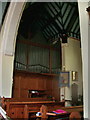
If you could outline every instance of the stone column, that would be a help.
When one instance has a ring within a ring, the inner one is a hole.
[[[13,70],[14,56],[16,41],[17,33],[21,17],[24,9],[25,3],[26,0],[23,0],[23,2],[18,2],[18,0],[15,0],[15,2],[11,2],[9,8],[5,17],[4,23],[1,29],[0,38],[0,96],[9,97],[11,97],[12,93],[12,89],[13,75]]]
[[[89,81],[90,71],[89,73],[90,69],[89,66],[87,65],[89,65],[88,61],[89,63],[88,57],[89,59],[89,47],[88,47],[90,39],[90,29],[89,31],[90,27],[89,22],[89,17],[87,12],[86,9],[88,6],[88,2],[79,2],[79,0],[78,0],[79,14],[80,24],[81,40],[82,52],[82,56],[83,72],[83,93],[84,109],[84,118],[90,118],[90,106],[88,97],[90,96],[90,91],[89,93],[90,89],[89,90],[90,86],[90,79]]]

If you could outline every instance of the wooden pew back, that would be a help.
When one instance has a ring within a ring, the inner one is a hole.
[[[37,117],[35,116],[36,112],[40,111],[40,107],[43,105],[47,106],[48,110],[48,112],[51,112],[58,109],[62,109],[70,113],[74,111],[79,111],[77,112],[83,111],[83,107],[81,106],[75,106],[69,107],[65,107],[65,102],[61,102],[47,101],[30,101],[30,99],[23,99],[19,100],[21,99],[10,98],[12,99],[8,98],[3,98],[2,101],[2,105],[3,105],[5,110],[6,110],[8,116],[12,118],[18,118],[16,119],[20,118],[24,119],[22,118],[30,118]]]
[[[10,98],[12,99],[8,98],[3,98],[3,107],[6,111],[8,116],[12,118],[26,118],[30,117],[30,118],[34,115],[35,117],[35,113],[39,111],[40,111],[40,107],[43,105],[46,105],[47,106],[49,111],[56,110],[57,108],[64,107],[65,106],[65,102],[60,102],[46,101],[30,101],[30,99],[20,99]]]

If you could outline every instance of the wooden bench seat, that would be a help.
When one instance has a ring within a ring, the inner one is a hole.
[[[22,100],[18,101],[15,99],[10,98],[8,99],[3,99],[3,101],[2,106],[3,104],[5,111],[6,109],[7,115],[11,118],[18,118],[16,119],[20,118],[24,119],[22,118],[31,118],[36,117],[35,115],[39,110],[40,112],[40,108],[42,105],[46,105],[48,109],[48,112],[51,112],[55,110],[60,109],[67,111],[69,114],[66,114],[66,116],[70,114],[71,112],[75,111],[79,112],[83,111],[83,106],[77,106],[65,107],[65,102],[61,102],[47,101],[29,101],[25,100],[25,101]],[[54,117],[58,118],[56,117],[60,117],[57,115],[55,116]],[[63,118],[63,115],[62,116]]]
[[[65,106],[65,102],[61,102],[47,101],[28,101],[24,100],[26,101],[19,100],[21,101],[17,101],[16,99],[3,99],[3,104],[2,102],[3,106],[3,107],[6,111],[8,116],[12,118],[28,118],[29,115],[31,117],[34,112],[35,114],[39,111],[41,106],[44,105],[46,105],[47,106],[49,111],[52,111],[52,109],[55,110],[58,108],[63,107]]]

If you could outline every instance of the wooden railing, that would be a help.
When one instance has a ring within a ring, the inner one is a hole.
[[[32,72],[41,73],[49,73],[49,67],[47,67],[43,65],[39,64],[29,65],[27,66],[26,64],[16,61],[15,62],[15,67],[14,68],[18,70],[24,70]],[[60,68],[52,68],[51,70],[53,71],[51,73],[57,74],[60,73]]]
[[[26,65],[23,63],[16,61],[15,62],[15,69],[22,69],[20,70],[24,69],[25,70],[26,69]]]

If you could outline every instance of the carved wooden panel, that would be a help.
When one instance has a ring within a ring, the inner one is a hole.
[[[58,86],[59,82],[59,78],[58,76],[48,75],[40,74],[36,73],[32,73],[21,71],[16,71],[14,75],[14,79],[13,92],[13,97],[16,98],[21,98],[25,97],[23,98],[28,98],[28,94],[29,90],[45,90],[47,94],[47,96],[52,96],[56,98],[56,100],[59,100],[60,93],[59,90],[59,84]]]

